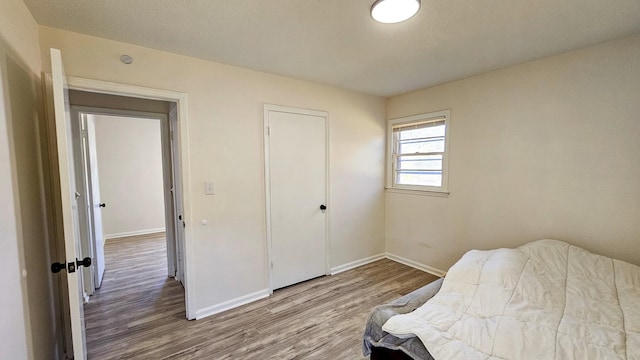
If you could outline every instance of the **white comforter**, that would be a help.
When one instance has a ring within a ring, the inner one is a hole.
[[[640,267],[598,255],[557,240],[539,240],[514,249],[500,249],[488,251],[469,251],[449,270],[439,293],[421,307],[408,314],[395,316],[388,320],[382,329],[399,337],[418,335],[435,360],[446,359],[640,359]]]

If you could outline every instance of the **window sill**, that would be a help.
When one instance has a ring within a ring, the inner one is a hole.
[[[441,197],[448,198],[450,194],[449,192],[441,191],[425,190],[403,189],[388,187],[386,187],[386,192],[390,193],[394,193],[412,195],[426,196],[437,197]]]

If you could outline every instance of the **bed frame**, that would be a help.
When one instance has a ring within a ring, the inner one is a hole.
[[[398,350],[393,350],[385,348],[379,347],[374,347],[371,349],[370,360],[414,360],[403,352]]]

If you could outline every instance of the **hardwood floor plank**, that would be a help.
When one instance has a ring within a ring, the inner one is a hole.
[[[106,271],[102,286],[85,306],[88,354],[90,359],[349,359],[362,359],[361,344],[366,318],[373,307],[390,301],[432,281],[437,277],[386,259],[335,275],[315,279],[275,291],[271,297],[197,321],[186,321],[183,288],[179,283],[166,277],[166,242],[162,235],[145,235],[127,238],[109,240],[105,245]]]

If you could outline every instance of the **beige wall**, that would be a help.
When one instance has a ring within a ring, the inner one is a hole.
[[[10,59],[7,54],[5,39],[0,44],[0,79],[2,83],[0,90],[0,163],[0,191],[3,195],[0,204],[0,245],[2,249],[0,253],[0,270],[4,276],[3,285],[4,290],[14,296],[0,297],[0,317],[2,324],[0,331],[0,351],[12,358],[25,358],[27,353],[27,343],[26,322],[27,316],[25,304],[26,297],[22,289],[21,268],[22,250],[18,238],[17,219],[14,189],[15,178],[12,163],[12,152],[9,143],[8,117],[12,116],[9,108],[7,70],[6,62]]]
[[[165,223],[160,120],[126,117],[94,115],[96,135],[96,143],[101,201],[108,205],[102,210],[102,224],[105,237],[110,238],[145,232],[163,231]]]
[[[8,0],[0,4],[0,174],[0,191],[2,198],[0,206],[0,272],[3,277],[3,294],[0,298],[0,352],[2,358],[21,359],[56,359],[51,274],[49,268],[50,260],[47,215],[45,196],[45,168],[48,168],[46,138],[46,124],[44,120],[40,76],[41,66],[37,24],[21,0]]]
[[[41,58],[38,37],[39,37],[37,24],[24,3],[20,0],[3,0],[0,5],[0,32],[7,54],[21,63],[24,68],[30,72],[39,76],[41,69]]]
[[[544,238],[558,239],[640,265],[640,35],[489,73],[388,99],[387,115],[388,119],[451,108],[449,198],[442,198],[391,193],[386,193],[386,229],[387,251],[433,267],[445,270],[467,250],[517,246],[529,241]]]
[[[331,263],[333,267],[384,252],[384,200],[383,187],[385,107],[384,99],[303,81],[258,72],[45,27],[39,27],[44,69],[49,70],[48,48],[55,47],[61,49],[67,75],[184,92],[188,94],[190,174],[192,203],[192,216],[187,220],[195,256],[191,261],[195,269],[196,309],[202,309],[267,288],[265,243],[266,239],[263,138],[263,105],[267,103],[328,111],[330,115],[330,211]],[[204,181],[213,181],[216,193],[213,197],[204,195]],[[135,59],[132,65],[124,65],[118,61],[119,55],[127,53]],[[200,225],[202,219],[208,220],[208,225]]]

